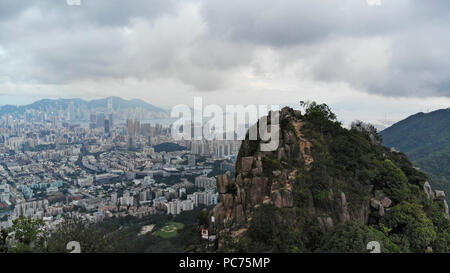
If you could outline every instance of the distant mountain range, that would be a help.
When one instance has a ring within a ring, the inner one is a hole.
[[[442,109],[428,113],[418,113],[403,120],[380,132],[383,139],[383,144],[389,147],[394,147],[398,150],[405,153],[416,165],[430,175],[432,185],[437,189],[441,189],[445,191],[448,199],[450,194],[450,109]]]
[[[26,112],[28,110],[32,110],[48,112],[63,110],[67,110],[72,105],[74,109],[79,109],[95,111],[106,111],[108,108],[108,103],[112,102],[112,108],[115,112],[120,111],[126,111],[130,112],[138,110],[142,112],[146,112],[147,116],[152,117],[168,118],[168,111],[139,99],[126,100],[119,97],[109,97],[107,98],[90,100],[90,101],[76,98],[72,99],[43,99],[28,105],[18,106],[8,105],[0,106],[0,116],[7,114],[18,114]]]

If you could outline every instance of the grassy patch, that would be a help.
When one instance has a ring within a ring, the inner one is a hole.
[[[177,231],[183,228],[184,226],[184,224],[175,222],[170,222],[165,226],[163,227],[154,234],[157,236],[166,239],[175,237],[177,235]]]

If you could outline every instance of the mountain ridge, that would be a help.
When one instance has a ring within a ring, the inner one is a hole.
[[[383,139],[383,144],[389,147],[393,147],[398,150],[405,153],[414,162],[416,166],[424,170],[430,175],[432,186],[442,189],[446,192],[448,198],[450,194],[450,108],[437,110],[429,113],[418,113],[411,116],[394,124],[390,127],[380,132]]]
[[[67,99],[63,98],[55,99],[43,99],[39,100],[27,105],[16,106],[14,105],[6,105],[0,106],[0,116],[6,114],[10,114],[19,112],[29,110],[29,109],[40,110],[51,107],[63,107],[65,110],[72,102],[76,108],[82,105],[88,107],[89,109],[102,108],[107,108],[108,100],[112,99],[113,109],[115,110],[119,108],[135,108],[139,107],[148,111],[151,112],[169,114],[166,110],[144,101],[140,99],[133,99],[127,100],[120,97],[114,96],[98,99],[86,100],[79,98],[75,98]]]

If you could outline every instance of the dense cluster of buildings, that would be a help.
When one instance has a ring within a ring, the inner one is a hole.
[[[110,110],[100,113],[91,113],[87,122],[73,122],[72,117],[82,114],[70,107],[57,115],[36,110],[14,115],[7,114],[0,117],[0,228],[10,227],[13,220],[19,217],[28,217],[44,219],[50,226],[58,224],[65,214],[75,214],[92,221],[100,221],[109,217],[130,215],[139,217],[159,213],[175,215],[202,205],[208,206],[215,205],[218,197],[215,178],[207,176],[219,165],[219,171],[234,171],[234,161],[240,145],[240,141],[174,141],[170,135],[170,126],[154,123],[146,123],[136,119],[120,119]],[[154,146],[164,143],[176,144],[179,149],[156,152]],[[213,164],[220,159],[220,164]]]

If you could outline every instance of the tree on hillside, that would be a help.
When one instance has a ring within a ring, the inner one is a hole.
[[[67,252],[66,246],[71,240],[80,243],[81,251],[83,253],[98,253],[121,252],[127,252],[128,248],[127,241],[127,234],[121,231],[105,232],[101,230],[93,224],[79,218],[66,218],[63,222],[59,224],[54,232],[53,231],[48,241],[48,251],[62,253]]]
[[[9,231],[12,241],[12,246],[9,251],[16,252],[40,252],[45,250],[45,246],[48,236],[48,232],[45,228],[45,222],[41,219],[34,219],[23,217],[13,220],[13,225]]]

